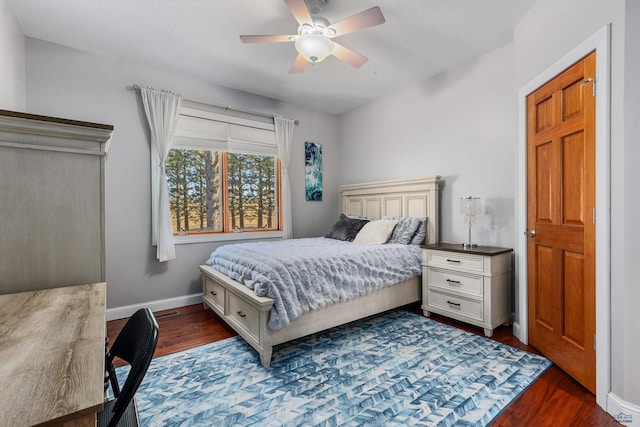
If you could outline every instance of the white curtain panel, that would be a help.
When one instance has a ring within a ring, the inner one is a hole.
[[[291,195],[289,171],[290,156],[293,138],[293,132],[295,124],[293,119],[288,119],[278,116],[274,116],[275,132],[275,137],[282,166],[283,171],[282,176],[282,190],[283,198],[282,202],[283,234],[284,239],[288,239],[292,237],[292,220],[291,215],[292,211],[291,204]]]
[[[142,87],[141,94],[151,134],[151,151],[153,172],[157,174],[158,179],[156,181],[158,187],[154,189],[154,203],[158,203],[153,225],[157,246],[157,259],[162,263],[176,258],[173,239],[167,181],[165,170],[165,160],[171,147],[171,143],[182,101],[182,95],[170,92],[147,87]]]

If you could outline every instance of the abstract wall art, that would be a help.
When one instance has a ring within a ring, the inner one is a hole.
[[[322,145],[317,143],[309,142],[305,142],[305,183],[306,201],[322,201]]]

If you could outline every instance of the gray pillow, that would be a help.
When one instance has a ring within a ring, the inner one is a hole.
[[[402,217],[394,217],[386,216],[382,219],[398,219],[398,223],[394,229],[387,243],[409,244],[416,233],[420,224],[420,220],[418,218]]]
[[[363,219],[351,218],[341,213],[339,220],[334,225],[330,231],[325,237],[340,240],[352,242],[362,228],[369,220]]]
[[[420,223],[416,231],[411,240],[410,244],[415,245],[422,245],[424,242],[426,235],[426,227],[427,217],[419,217],[421,218],[416,218],[418,219]]]

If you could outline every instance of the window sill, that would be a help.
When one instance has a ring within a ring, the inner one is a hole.
[[[175,246],[176,245],[212,242],[221,242],[234,241],[251,240],[274,239],[283,238],[283,231],[253,232],[242,232],[210,234],[202,234],[182,235],[173,237]]]

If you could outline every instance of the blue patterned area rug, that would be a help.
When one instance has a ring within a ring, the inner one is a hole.
[[[238,336],[178,353],[154,359],[136,395],[141,422],[143,426],[334,426],[486,426],[551,365],[547,359],[434,321],[412,313],[395,311],[356,322],[277,346],[269,370],[262,367],[256,352]],[[119,368],[119,376],[125,375],[128,367]]]

